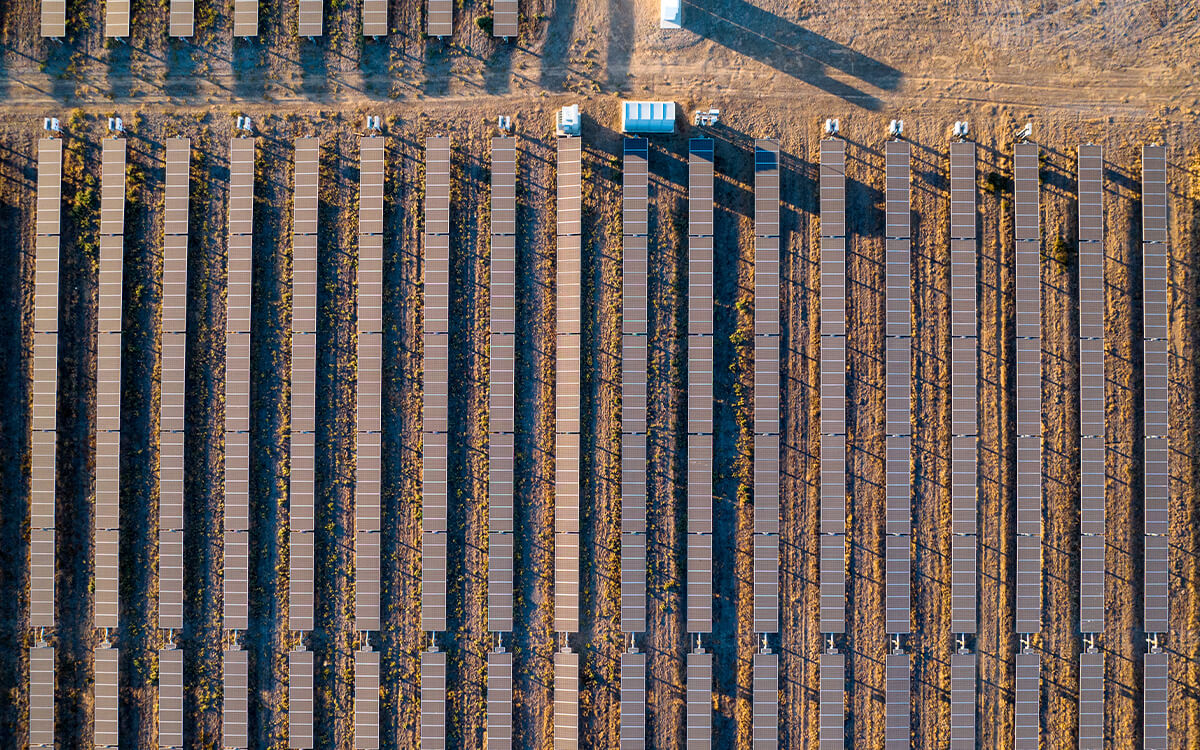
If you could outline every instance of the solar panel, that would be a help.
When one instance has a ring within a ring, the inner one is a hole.
[[[512,654],[502,651],[491,651],[487,657],[487,750],[512,750],[512,709],[513,705],[512,688]]]
[[[840,139],[826,139],[821,141],[820,150],[819,180],[820,196],[820,231],[822,237],[845,237],[845,142]]]
[[[298,32],[300,37],[314,37],[321,36],[323,32],[323,0],[299,0],[298,17]]]
[[[1016,143],[1014,147],[1014,221],[1017,240],[1026,240],[1040,242],[1040,218],[1039,195],[1040,183],[1039,146],[1033,143]]]
[[[183,653],[181,649],[159,649],[158,678],[158,746],[162,749],[183,747],[183,718],[184,714],[183,679]]]
[[[1042,564],[1040,536],[1019,534],[1016,538],[1017,545],[1016,568],[1016,632],[1024,634],[1040,632],[1041,592],[1041,580]]]
[[[688,227],[689,237],[713,237],[714,144],[712,138],[691,138],[689,142],[689,216]]]
[[[227,630],[244,630],[248,628],[248,530],[231,531],[227,529],[224,535],[224,574],[223,583],[224,605],[224,625]]]
[[[911,553],[910,546],[911,538],[907,535],[886,535],[885,583],[886,595],[885,603],[887,632],[893,634],[909,633],[911,629],[910,601],[911,597]]]
[[[424,651],[421,655],[421,674],[420,678],[421,714],[420,747],[424,750],[445,750],[447,713],[446,706],[446,689],[447,665],[445,652],[435,651]]]
[[[380,672],[380,654],[376,651],[359,650],[355,652],[354,695],[354,749],[359,750],[379,750]]]
[[[1145,339],[1168,339],[1168,320],[1167,245],[1160,243],[1145,243],[1143,247],[1143,319]]]
[[[976,655],[969,653],[956,653],[951,655],[951,735],[950,746],[951,750],[973,750],[976,746]]]
[[[888,435],[911,435],[911,338],[906,335],[887,336],[885,347],[886,371],[885,427]]]
[[[1147,750],[1164,750],[1168,749],[1169,728],[1168,705],[1168,653],[1155,651],[1146,654],[1144,663],[1143,708],[1143,747]]]
[[[642,137],[625,137],[624,144],[622,231],[624,236],[645,236],[648,232],[648,140]]]
[[[30,604],[30,627],[53,627],[55,622],[55,528],[32,528],[30,532],[31,543],[30,556],[31,565],[30,570],[31,585]]]
[[[355,543],[356,563],[355,605],[355,627],[361,631],[376,631],[380,629],[380,599],[381,533],[377,531],[360,531],[356,533]]]
[[[237,750],[245,750],[249,748],[248,733],[248,652],[244,650],[225,650],[224,655],[223,696],[223,747]]]
[[[160,525],[159,544],[159,627],[169,629],[183,629],[183,563],[184,535],[182,531],[174,531],[164,530]]]
[[[646,548],[647,542],[645,532],[621,534],[621,628],[623,632],[630,633],[644,632],[646,628],[646,585],[647,567]]]
[[[688,653],[686,659],[686,750],[707,750],[711,749],[712,731],[712,654],[702,650]]]
[[[1014,750],[1039,750],[1040,717],[1040,658],[1037,654],[1021,653],[1015,656],[1015,708],[1014,731]]]
[[[453,0],[428,0],[427,9],[427,21],[426,32],[429,37],[442,37],[451,36],[453,32]]]
[[[901,653],[890,653],[885,658],[885,750],[911,750],[911,669],[909,655]]]
[[[493,36],[500,38],[512,38],[518,36],[519,20],[519,0],[493,0]]]
[[[777,632],[779,628],[779,595],[780,589],[779,566],[779,552],[780,540],[777,533],[755,533],[753,537],[753,600],[754,632],[765,633]]]
[[[754,189],[755,202],[754,375],[754,432],[754,627],[757,632],[777,632],[779,628],[779,490],[780,332],[779,294],[780,275],[779,208],[780,202],[779,143],[773,140],[761,139],[755,141],[755,166]]]
[[[1144,464],[1145,468],[1144,527],[1145,533],[1165,536],[1169,533],[1168,526],[1169,479],[1168,466],[1168,440],[1164,437],[1146,437],[1144,443]]]
[[[363,35],[376,37],[388,35],[388,5],[387,0],[363,0],[362,13]]]
[[[772,139],[757,139],[755,143],[754,167],[755,211],[754,223],[756,237],[776,237],[780,236],[779,223],[779,205],[780,201],[779,182],[779,143]]]
[[[105,37],[110,38],[125,38],[129,36],[131,0],[105,0],[106,14]]]
[[[422,601],[422,630],[434,632],[444,631],[447,627],[447,550],[448,542],[447,533],[443,531],[434,532],[427,531],[422,534],[422,577],[421,581]]]
[[[55,747],[55,651],[53,647],[43,646],[36,646],[29,649],[29,730],[28,738],[30,746]]]
[[[193,36],[194,30],[194,10],[195,0],[171,0],[169,14],[169,36],[179,38],[187,38]]]
[[[973,534],[956,535],[951,536],[952,546],[952,576],[951,594],[952,616],[952,632],[963,634],[976,633],[977,560],[977,537]]]
[[[563,633],[576,632],[579,627],[580,585],[579,532],[556,532],[555,537],[555,584],[554,593],[555,631]]]
[[[846,593],[845,536],[840,534],[822,534],[820,538],[820,628],[823,633],[845,633],[845,605]]]
[[[1105,537],[1101,535],[1085,535],[1080,538],[1081,563],[1080,598],[1080,631],[1086,633],[1096,633],[1105,631]]]
[[[98,647],[94,653],[94,671],[95,675],[94,694],[94,743],[96,747],[118,747],[118,650],[114,648]]]
[[[835,534],[843,532],[845,528],[846,487],[845,483],[846,457],[844,435],[823,435],[821,447],[821,469],[820,506],[821,532]]]
[[[123,236],[126,182],[126,142],[124,138],[109,138],[102,141],[101,211],[100,232],[101,236]]]
[[[41,37],[58,39],[66,36],[66,0],[41,0]]]
[[[258,26],[259,4],[258,0],[233,0],[233,11],[234,25],[233,36],[238,37],[254,37],[258,35]]]
[[[1146,535],[1145,539],[1144,628],[1147,633],[1165,633],[1169,631],[1168,614],[1169,550],[1169,537],[1164,535]]]
[[[313,652],[304,650],[292,650],[288,656],[288,674],[289,678],[288,701],[289,749],[310,750],[313,746],[313,701],[314,695]]]
[[[112,529],[96,529],[94,553],[95,566],[94,605],[95,628],[117,628],[119,613],[118,601],[119,581],[119,531]]]
[[[950,147],[951,207],[951,240],[974,240],[976,236],[976,146],[973,141],[953,142]]]
[[[752,667],[753,683],[752,736],[752,749],[757,750],[772,750],[778,747],[779,703],[779,655],[767,653],[756,653],[753,657]]]
[[[1104,728],[1105,720],[1104,697],[1104,654],[1097,652],[1084,652],[1079,655],[1079,750],[1104,750]]]
[[[910,168],[911,156],[909,143],[901,140],[888,140],[885,147],[885,163],[886,237],[893,239],[908,239],[911,235],[910,208]]]
[[[713,538],[711,533],[688,533],[687,538],[687,619],[686,630],[691,633],[708,633],[712,631],[713,567]]]
[[[1145,145],[1142,149],[1142,196],[1143,218],[1143,242],[1166,243],[1168,239],[1166,167],[1165,147],[1158,145]]]
[[[1103,241],[1102,179],[1103,167],[1103,158],[1102,147],[1098,145],[1088,144],[1079,146],[1077,171],[1079,223],[1079,238],[1081,242],[1096,241]]]
[[[952,530],[954,534],[975,534],[977,530],[976,490],[978,477],[977,462],[977,436],[971,435],[951,438],[951,446]]]
[[[579,654],[564,651],[554,653],[554,714],[553,741],[555,750],[572,750],[578,747],[579,702],[578,695],[579,671]]]
[[[845,679],[845,655],[834,653],[822,653],[819,658],[820,701],[819,706],[819,750],[843,750],[845,746],[845,701],[844,697]]]
[[[619,733],[621,750],[644,750],[646,744],[646,654],[635,652],[626,652],[621,655],[620,666],[620,724]]]
[[[574,632],[579,629],[579,519],[581,372],[582,260],[580,213],[581,207],[581,143],[578,137],[558,139],[557,232],[557,304],[555,474],[555,631]],[[626,483],[623,479],[623,510]]]

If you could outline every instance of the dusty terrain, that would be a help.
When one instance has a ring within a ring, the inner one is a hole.
[[[784,470],[781,746],[811,747],[817,739],[818,143],[824,117],[840,117],[848,144],[849,731],[855,747],[882,748],[883,610],[883,126],[901,117],[913,146],[914,747],[943,748],[949,718],[949,122],[969,118],[979,145],[979,747],[1011,744],[1015,502],[1011,131],[1030,118],[1043,149],[1044,630],[1034,646],[1043,654],[1043,737],[1047,748],[1073,748],[1079,643],[1076,144],[1106,145],[1106,364],[1108,381],[1107,719],[1112,747],[1140,745],[1142,522],[1140,143],[1169,144],[1171,201],[1172,748],[1200,746],[1200,7],[1194,0],[1083,4],[864,0],[685,4],[685,31],[657,30],[657,6],[631,0],[540,0],[523,4],[522,35],[515,43],[492,41],[474,20],[491,12],[481,0],[458,5],[454,40],[425,39],[417,0],[392,0],[393,34],[361,40],[357,0],[329,0],[324,38],[295,38],[295,2],[262,4],[261,37],[233,42],[224,1],[197,0],[197,35],[190,43],[165,38],[165,11],[136,1],[129,43],[105,43],[100,4],[68,3],[69,39],[61,45],[38,37],[38,0],[0,3],[0,747],[20,747],[26,734],[29,347],[31,339],[34,157],[41,116],[57,113],[67,128],[59,368],[59,735],[64,747],[91,742],[90,529],[98,175],[105,115],[126,117],[138,187],[130,193],[124,312],[122,744],[154,743],[154,653],[166,634],[156,629],[157,286],[161,266],[161,187],[166,136],[193,138],[184,646],[189,748],[219,743],[226,142],[235,113],[251,113],[259,127],[252,388],[251,714],[254,747],[286,748],[288,348],[292,137],[322,137],[316,577],[321,605],[309,644],[317,652],[317,740],[322,747],[351,748],[357,143],[365,113],[382,114],[389,135],[385,245],[383,736],[385,748],[418,747],[423,137],[441,132],[454,138],[449,731],[453,747],[484,748],[489,139],[498,114],[518,122],[517,621],[514,641],[516,745],[549,750],[552,720],[554,107],[578,101],[585,111],[583,630],[572,642],[582,654],[581,731],[585,747],[617,746],[619,627],[620,140],[616,96],[657,97],[716,107],[716,748],[750,748],[753,138],[779,137],[783,151]],[[683,747],[687,128],[651,142],[649,703],[652,748]]]

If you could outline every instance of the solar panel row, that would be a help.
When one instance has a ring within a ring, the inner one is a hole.
[[[644,750],[646,746],[646,654],[634,651],[627,651],[620,656],[620,723],[619,734],[621,750]]]
[[[1040,655],[1026,652],[1017,654],[1015,658],[1015,681],[1014,750],[1038,750],[1040,730]]]
[[[360,650],[355,652],[354,725],[354,750],[379,750],[380,676],[380,653],[376,651]]]
[[[1101,145],[1079,145],[1078,160],[1079,285],[1080,413],[1081,457],[1080,489],[1081,541],[1080,630],[1086,633],[1104,632],[1105,626],[1104,557],[1105,511],[1105,395],[1104,334],[1103,153]],[[1084,690],[1081,677],[1081,747],[1083,743]]]
[[[28,739],[30,747],[40,747],[51,748],[55,747],[55,648],[38,644],[30,649],[29,664],[29,695],[28,699],[29,723]]]
[[[388,32],[388,5],[387,0],[363,0],[362,7],[362,22],[364,35],[374,37],[385,36]]]
[[[976,750],[976,656],[971,653],[958,652],[951,655],[951,705],[950,750]]]
[[[99,293],[97,316],[95,499],[94,529],[95,533],[95,627],[115,629],[118,625],[119,530],[121,393],[121,337],[122,333],[124,222],[126,167],[126,141],[122,138],[112,138],[102,141],[102,164],[100,218]]]
[[[780,359],[780,152],[778,140],[758,139],[755,143],[754,183],[755,273],[754,302],[754,515],[753,560],[754,631],[762,633],[773,633],[779,631],[779,507]]]
[[[713,228],[714,172],[714,141],[709,138],[694,138],[689,141],[688,230],[688,359],[687,429],[688,435],[687,579],[686,628],[689,633],[711,633],[713,599],[712,570],[712,476],[713,391],[714,251]]]
[[[623,146],[622,224],[622,406],[621,410],[622,454],[622,630],[628,634],[646,630],[646,556],[647,448],[648,282],[648,140],[640,137],[626,137]],[[624,733],[625,717],[622,713],[622,729]]]
[[[131,0],[105,0],[105,37],[110,38],[125,38],[129,36],[131,5]]]
[[[426,35],[433,37],[445,37],[453,34],[453,0],[428,0],[426,12],[427,16]]]
[[[446,630],[447,588],[448,475],[449,344],[450,252],[449,248],[451,143],[448,137],[435,136],[426,139],[424,336],[422,567],[422,630],[437,632]]]
[[[232,138],[230,142],[227,270],[226,363],[225,401],[224,612],[226,629],[243,630],[248,627],[249,473],[250,312],[251,306],[256,138]],[[231,657],[235,676],[244,674],[244,651],[231,651],[226,654],[227,689]],[[240,736],[245,737],[245,710],[232,717],[226,700],[226,724],[240,721]],[[246,679],[242,677],[240,691],[244,695]],[[226,745],[231,744],[227,728]]]
[[[158,747],[162,750],[180,750],[183,746],[183,651],[176,648],[158,650],[158,677],[159,687],[157,720],[158,718]]]
[[[687,654],[686,661],[686,750],[709,750],[711,746],[712,724],[712,654],[700,649]]]
[[[487,750],[512,750],[512,705],[512,654],[498,649],[487,654]]]
[[[1146,145],[1142,150],[1144,367],[1143,398],[1145,485],[1144,514],[1145,550],[1144,571],[1144,628],[1149,634],[1169,631],[1168,607],[1169,521],[1169,473],[1168,469],[1169,393],[1168,289],[1167,284],[1169,242],[1166,149],[1159,145]],[[1147,703],[1146,728],[1146,747],[1157,746],[1158,723],[1154,723],[1154,736],[1152,740],[1150,711],[1151,657],[1148,653],[1146,668]],[[1166,739],[1165,680],[1164,674],[1162,729],[1163,747]]]
[[[313,746],[313,703],[314,695],[313,652],[305,650],[293,650],[288,653],[288,672],[289,676],[288,703],[289,748],[299,750],[311,750]]]
[[[424,750],[446,750],[446,692],[447,666],[446,653],[435,650],[428,650],[421,653],[421,681],[420,685],[421,715],[420,747]]]
[[[357,328],[357,443],[355,497],[356,527],[356,566],[355,615],[356,627],[364,632],[380,630],[380,600],[382,400],[383,319],[383,234],[385,143],[382,137],[370,136],[359,138],[360,159],[358,263],[357,267],[358,305]]]
[[[554,653],[554,713],[553,746],[556,750],[574,750],[578,747],[579,693],[579,654],[564,650]]]
[[[323,35],[323,0],[298,0],[298,36],[311,38]]]
[[[885,223],[886,391],[885,398],[887,534],[885,548],[885,608],[887,633],[902,634],[911,632],[911,561],[910,544],[911,522],[910,482],[912,345],[911,304],[911,200],[910,196],[911,164],[910,143],[900,140],[888,140],[885,147]]]
[[[253,37],[258,35],[259,0],[233,0],[233,6],[234,28],[233,33],[234,37]]]
[[[62,143],[60,139],[45,138],[38,141],[35,266],[34,271],[34,334],[31,433],[30,561],[30,596],[29,625],[34,628],[53,627],[55,623],[56,436],[59,262],[62,194]],[[53,744],[53,722],[49,725],[50,741],[46,744]],[[53,661],[50,661],[49,681],[53,682]]]
[[[226,750],[249,750],[248,730],[248,652],[240,649],[233,649],[224,651],[223,678],[223,745]]]
[[[977,567],[976,548],[977,516],[977,395],[978,369],[976,241],[976,147],[973,142],[952,142],[950,152],[951,194],[951,361],[952,387],[951,393],[952,423],[951,468],[952,490],[952,632],[964,634],[976,632]]]
[[[1014,207],[1016,250],[1016,400],[1017,422],[1017,599],[1016,628],[1019,633],[1040,633],[1041,585],[1041,347],[1040,208],[1039,147],[1032,143],[1017,143],[1014,147]]]
[[[1143,749],[1148,750],[1167,750],[1169,725],[1168,708],[1168,653],[1155,650],[1145,654],[1144,670],[1143,711]]]
[[[159,434],[159,627],[180,630],[183,626],[183,580],[184,452],[186,365],[187,266],[189,215],[191,142],[185,138],[167,139],[165,186],[162,298],[162,321]]]
[[[169,14],[169,36],[179,38],[188,38],[194,35],[194,12],[195,0],[171,0]]]
[[[889,653],[885,660],[885,750],[911,750],[911,668],[909,656],[903,653]]]
[[[820,688],[819,711],[819,750],[845,750],[845,656],[839,653],[822,653],[819,658],[819,680]]]
[[[581,138],[567,137],[558,139],[557,224],[557,306],[555,493],[555,551],[554,628],[559,633],[577,632],[579,628],[579,517],[581,373],[582,256],[580,219],[582,178],[581,171]],[[556,705],[578,692],[564,689],[560,695],[556,682]],[[574,659],[576,674],[578,667],[577,654],[558,654]],[[567,709],[556,708],[556,724],[560,712]],[[577,722],[577,697],[576,708],[573,721]]]
[[[516,302],[517,261],[516,256],[516,140],[511,137],[497,137],[492,140],[491,205],[491,268],[490,289],[491,321],[489,421],[490,438],[489,453],[489,512],[490,518],[488,607],[489,629],[496,632],[510,632],[513,628],[514,473],[515,394]]]
[[[94,649],[94,705],[93,728],[94,746],[98,748],[118,748],[118,650],[104,645]]]
[[[820,364],[821,418],[821,469],[820,502],[821,528],[819,567],[820,592],[820,630],[825,633],[845,633],[846,429],[846,335],[845,141],[833,138],[821,140],[819,174],[820,196],[821,341]]]
[[[46,38],[53,38],[58,39],[66,36],[66,0],[42,0],[41,7],[41,35]]]
[[[314,603],[315,489],[316,373],[317,342],[316,337],[317,270],[319,183],[319,140],[315,138],[297,138],[294,145],[293,244],[290,449],[289,494],[290,509],[289,600],[290,629],[311,630],[313,626]]]
[[[1102,653],[1092,651],[1080,653],[1079,690],[1079,750],[1104,750],[1104,727],[1105,723],[1104,704],[1105,689],[1104,684],[1104,657]]]
[[[493,0],[493,36],[503,38],[511,38],[518,36],[519,22],[519,0]]]

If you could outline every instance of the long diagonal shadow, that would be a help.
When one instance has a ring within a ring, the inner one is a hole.
[[[785,74],[870,110],[879,110],[883,104],[876,96],[828,74],[832,68],[879,89],[890,91],[897,89],[903,77],[902,72],[886,63],[859,52],[742,0],[728,0],[718,5],[706,7],[685,0],[683,12],[685,27],[734,51],[759,61]]]

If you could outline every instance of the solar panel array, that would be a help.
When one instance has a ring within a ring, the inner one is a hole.
[[[845,143],[840,139],[821,140],[819,176],[820,184],[820,261],[821,265],[820,314],[821,463],[820,496],[820,630],[825,633],[844,633],[845,627],[846,440],[846,332]]]
[[[1028,652],[1016,654],[1015,681],[1014,750],[1038,750],[1040,729],[1040,655]]]
[[[1167,289],[1168,251],[1166,156],[1164,146],[1144,146],[1142,155],[1143,231],[1143,309],[1144,393],[1143,412],[1145,435],[1145,504],[1144,508],[1145,554],[1144,626],[1148,633],[1168,632],[1168,516],[1169,482],[1168,464],[1169,386],[1168,300]]]
[[[307,631],[313,628],[314,610],[315,514],[314,489],[316,410],[316,342],[319,140],[315,138],[300,138],[295,141],[294,169],[291,379],[290,470],[288,477],[290,508],[290,570],[289,621],[291,630]]]
[[[707,653],[702,649],[697,649],[686,656],[686,749],[691,750],[707,750],[711,749],[712,729],[712,673],[713,659],[711,653]]]
[[[53,38],[58,39],[66,36],[66,0],[41,0],[41,35],[46,38]]]
[[[362,16],[363,32],[365,36],[377,37],[386,35],[388,31],[388,0],[363,0],[362,7]]]
[[[1105,417],[1104,312],[1103,151],[1099,145],[1080,145],[1078,167],[1079,245],[1078,253],[1079,285],[1080,424],[1081,446],[1080,498],[1081,536],[1080,630],[1085,633],[1103,632],[1105,627],[1104,554],[1105,524]]]
[[[620,721],[619,734],[621,750],[644,750],[646,746],[646,679],[646,654],[631,650],[622,654],[620,660]]]
[[[519,22],[519,0],[493,0],[493,37],[512,38],[518,36]]]
[[[489,439],[489,510],[488,609],[489,629],[494,632],[509,632],[513,630],[514,575],[514,507],[513,503],[515,454],[515,375],[517,266],[516,251],[516,140],[511,137],[497,137],[492,139],[491,204],[491,277],[490,281],[491,309]]]
[[[976,750],[976,654],[959,652],[951,655],[951,705],[950,750]]]
[[[447,470],[448,466],[449,292],[450,260],[449,256],[450,206],[450,139],[445,137],[429,137],[426,141],[425,255],[423,445],[422,574],[422,630],[434,632],[446,630],[447,604],[446,558],[448,522]]]
[[[1105,723],[1104,706],[1104,656],[1101,652],[1089,651],[1080,654],[1079,688],[1079,750],[1104,750],[1104,727]]]
[[[963,141],[950,144],[951,232],[951,298],[952,442],[951,446],[952,524],[952,632],[960,634],[974,634],[977,629],[977,503],[976,499],[978,427],[977,421],[978,345],[976,255],[976,144]]]
[[[56,435],[59,270],[62,194],[62,140],[46,137],[38,142],[36,226],[34,282],[33,369],[31,428],[30,567],[29,625],[34,628],[51,628],[55,626],[56,514]],[[53,683],[53,658],[50,658],[48,679]],[[53,744],[53,722],[48,727],[50,741],[45,744]]]
[[[911,523],[910,482],[912,338],[910,281],[911,277],[911,251],[910,144],[901,140],[888,140],[885,147],[885,192],[886,356],[885,451],[886,479],[885,608],[887,633],[904,634],[911,632]]]
[[[1032,143],[1016,143],[1014,149],[1016,276],[1016,354],[1017,492],[1016,530],[1017,536],[1016,631],[1023,634],[1040,632],[1041,590],[1041,365],[1041,307],[1039,195],[1039,147]]]
[[[184,467],[186,367],[187,266],[189,215],[191,142],[186,138],[167,139],[165,182],[164,223],[159,443],[159,627],[174,630],[183,628]]]
[[[129,36],[131,5],[131,0],[105,0],[105,37],[110,38],[125,38]]]
[[[355,622],[359,631],[376,631],[380,630],[382,389],[383,328],[383,231],[385,144],[383,137],[371,136],[359,138],[360,160],[358,261],[357,268],[358,305],[357,326],[357,449],[355,495],[356,519],[356,551]]]
[[[119,529],[121,395],[121,360],[125,189],[126,175],[126,141],[121,137],[102,141],[102,160],[100,222],[99,293],[97,317],[95,500],[94,532],[95,548],[95,627],[116,629],[118,624]]]
[[[577,137],[558,138],[557,165],[557,299],[555,494],[555,547],[554,628],[559,633],[577,632],[579,628],[579,519],[581,370],[582,276],[581,200],[581,139]],[[575,748],[578,743],[578,691],[579,655],[564,650],[555,654],[554,713],[554,736],[556,750]],[[627,509],[623,498],[623,516]]]
[[[904,653],[891,653],[886,656],[885,663],[885,750],[911,750],[911,668],[909,655]]]
[[[1144,666],[1143,717],[1143,749],[1148,750],[1167,750],[1169,725],[1168,708],[1168,654],[1157,650],[1146,653]]]
[[[513,745],[512,716],[512,654],[501,650],[494,650],[487,655],[487,750],[512,750]]]
[[[820,688],[819,711],[819,750],[844,750],[845,746],[845,658],[843,654],[835,653],[822,653],[819,660],[819,680]]]
[[[223,695],[223,747],[229,750],[249,750],[248,730],[248,652],[240,649],[231,649],[224,651]]]
[[[453,0],[427,0],[426,35],[433,37],[445,37],[453,34],[453,15],[454,5]]]
[[[101,645],[94,650],[94,671],[95,679],[93,697],[93,740],[95,748],[118,748],[118,649]]]
[[[380,688],[380,655],[378,651],[360,650],[355,652],[354,679],[354,750],[378,750],[380,746],[379,736]]]
[[[169,11],[169,36],[179,38],[188,38],[193,36],[194,30],[194,18],[195,0],[171,0]]]
[[[647,435],[648,284],[648,143],[646,138],[627,136],[624,140],[623,169],[622,244],[622,398],[621,403],[622,531],[621,560],[622,630],[628,634],[646,631]]]
[[[753,562],[754,631],[761,633],[773,633],[779,631],[779,563],[780,493],[779,489],[780,379],[780,253],[779,207],[780,203],[779,146],[776,140],[760,139],[755,141],[754,194],[755,201],[754,374],[754,505]]]
[[[713,461],[714,245],[713,228],[714,172],[714,141],[708,138],[694,138],[689,141],[688,295],[687,438],[688,442],[687,505],[687,599],[686,604],[687,632],[707,635],[712,629],[713,585],[713,500],[712,483]]]
[[[162,750],[178,750],[183,748],[183,706],[184,702],[183,681],[183,651],[177,648],[159,649],[158,680],[159,686],[157,718],[158,722],[158,747]]]
[[[323,0],[298,0],[298,36],[311,38],[323,35]]]
[[[250,321],[254,216],[255,138],[235,138],[230,141],[230,184],[228,221],[225,432],[224,577],[224,606],[225,628],[231,630],[248,629],[249,440],[250,346]]]
[[[562,633],[577,632],[579,627],[579,517],[581,371],[580,356],[582,269],[580,212],[581,194],[581,140],[577,137],[558,139],[557,250],[557,337],[555,543],[555,631]]]
[[[233,0],[233,14],[234,26],[233,33],[234,37],[253,37],[258,35],[259,9],[259,0]]]

